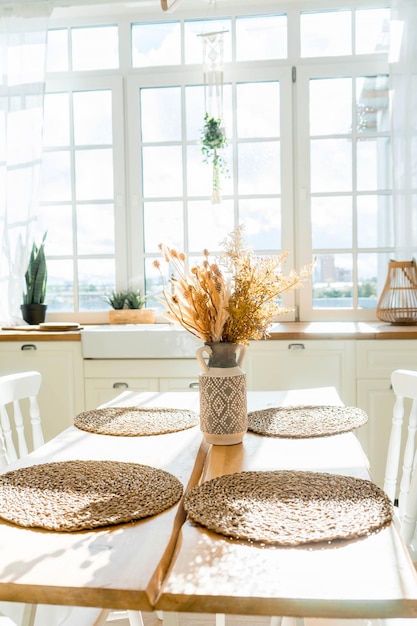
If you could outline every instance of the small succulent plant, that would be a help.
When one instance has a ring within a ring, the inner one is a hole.
[[[128,309],[140,309],[144,307],[146,301],[146,297],[141,294],[140,290],[132,291],[134,290],[124,290],[120,291],[113,291],[111,295],[104,300],[115,310]]]

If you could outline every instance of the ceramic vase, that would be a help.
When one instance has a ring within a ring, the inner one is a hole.
[[[232,445],[241,443],[248,427],[247,416],[247,398],[246,375],[241,368],[246,352],[245,345],[223,342],[207,343],[197,350],[196,356],[201,368],[199,379],[200,405],[200,427],[207,442],[216,445]],[[206,362],[204,355],[209,358]]]

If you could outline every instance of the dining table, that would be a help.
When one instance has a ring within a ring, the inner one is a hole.
[[[179,612],[246,615],[357,618],[417,617],[417,578],[416,571],[395,519],[378,530],[357,537],[286,546],[232,537],[214,531],[196,522],[187,513],[183,497],[164,511],[142,519],[71,532],[24,526],[0,518],[0,600],[164,612],[167,624],[175,624]],[[216,478],[248,472],[292,471],[321,473],[372,481],[371,468],[354,430],[327,436],[296,438],[266,436],[248,430],[240,444],[225,446],[210,445],[205,442],[198,424],[175,432],[138,436],[98,434],[81,429],[74,424],[33,452],[3,471],[11,472],[37,465],[75,461],[109,461],[140,464],[168,472],[180,481],[185,495]],[[333,386],[309,389],[247,392],[248,411],[264,410],[269,407],[320,406],[342,407],[343,403]],[[199,412],[199,392],[191,390],[184,392],[124,392],[100,408],[121,407],[166,408]]]

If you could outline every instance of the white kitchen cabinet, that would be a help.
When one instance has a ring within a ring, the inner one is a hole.
[[[80,342],[72,341],[13,341],[0,341],[0,375],[31,370],[39,371],[42,376],[42,382],[39,398],[42,424],[45,440],[49,440],[64,429],[72,424],[75,415],[84,409],[83,361]]]
[[[181,391],[193,389],[198,380],[199,368],[196,359],[88,359],[84,360],[85,385],[85,406],[87,411],[111,400],[124,391]]]
[[[350,405],[355,404],[355,341],[325,340],[285,341],[276,340],[252,342],[247,351],[245,361],[242,366],[247,374],[248,390],[275,390],[334,386],[345,404]]]
[[[367,424],[359,429],[357,434],[369,459],[373,478],[379,486],[383,487],[387,449],[391,427],[392,413],[395,397],[391,388],[390,377],[392,372],[396,369],[406,369],[417,370],[417,340],[361,340],[356,342],[357,405],[367,413],[369,419]]]

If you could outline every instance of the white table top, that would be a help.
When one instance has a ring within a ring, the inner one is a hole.
[[[77,533],[63,533],[26,529],[0,522],[0,599],[132,609],[220,613],[354,617],[417,616],[417,578],[413,565],[394,525],[366,538],[332,543],[325,547],[269,548],[227,539],[189,523],[180,503],[163,513],[136,523]],[[198,427],[176,433],[151,437],[114,437],[95,435],[71,427],[18,465],[73,459],[105,459],[140,462],[170,471],[182,481],[185,488],[221,474],[244,470],[299,469],[330,472],[369,478],[367,461],[354,434],[350,433],[329,437],[299,440],[270,438],[248,433],[240,445],[211,447],[204,444]],[[333,388],[285,392],[249,392],[248,410],[288,404],[342,404]],[[198,393],[124,392],[113,404],[159,406],[198,409]]]

